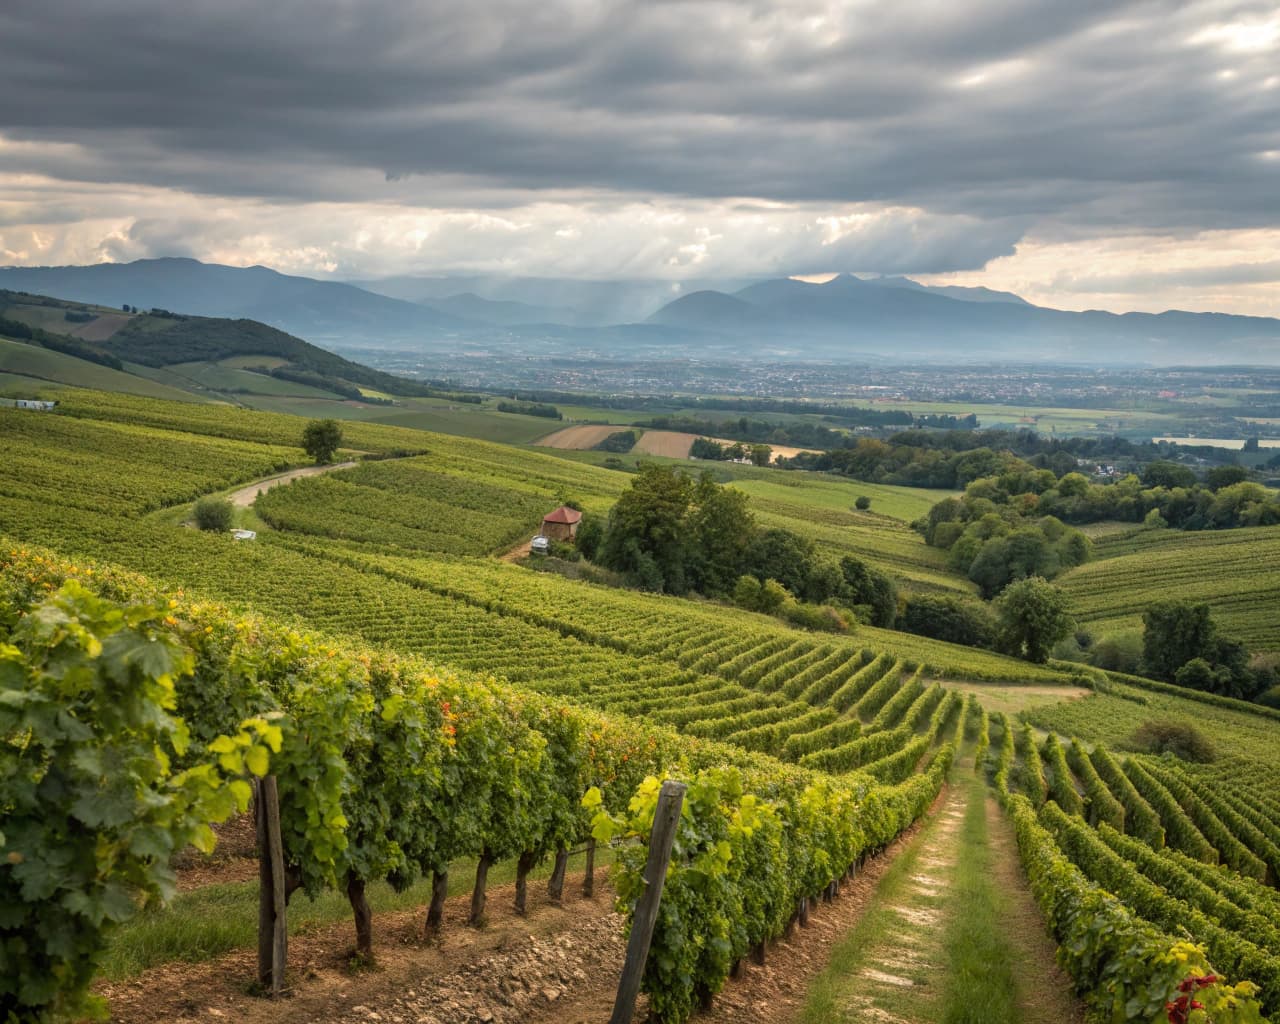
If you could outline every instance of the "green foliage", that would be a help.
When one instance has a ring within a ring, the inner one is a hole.
[[[1084,803],[1075,787],[1072,773],[1067,761],[1065,752],[1056,735],[1051,733],[1046,739],[1042,749],[1043,763],[1047,770],[1049,796],[1068,814],[1083,816],[1085,812]]]
[[[563,418],[561,413],[554,405],[513,401],[499,401],[496,406],[497,410],[504,413],[526,415],[558,420]],[[619,450],[610,448],[600,450]]]
[[[292,533],[355,543],[374,550],[415,553],[428,552],[477,555],[504,549],[532,535],[553,497],[544,490],[506,487],[467,471],[470,467],[441,466],[438,459],[427,457],[361,464],[351,469],[300,478],[260,494],[254,508],[271,527]]]
[[[301,447],[310,455],[317,464],[327,464],[332,462],[335,454],[343,439],[342,429],[335,419],[312,420],[307,424],[302,433]]]
[[[230,529],[233,521],[233,508],[229,500],[212,497],[206,497],[198,500],[194,507],[194,518],[199,529],[211,532],[224,532]]]
[[[638,434],[633,430],[624,430],[611,433],[601,441],[594,445],[592,450],[622,454],[632,451],[638,439]]]
[[[192,748],[188,726],[175,715],[176,681],[192,671],[193,655],[162,628],[166,609],[146,604],[124,606],[96,597],[76,582],[68,582],[55,595],[25,611],[0,649],[0,806],[5,810],[0,843],[6,866],[0,873],[0,1015],[8,1020],[41,1021],[94,1009],[86,994],[111,929],[134,914],[138,901],[167,900],[176,883],[169,862],[172,853],[190,843],[207,852],[215,840],[209,825],[247,807],[251,791],[246,775],[263,775],[281,744],[281,728],[261,718],[248,720],[230,735],[216,737],[205,749]]]
[[[93,512],[97,520],[115,516],[128,517],[197,499],[201,495],[278,471],[297,459],[297,449],[178,434],[168,430],[85,421],[59,414],[37,416],[19,410],[0,408],[0,432],[5,438],[3,496],[30,500],[48,508],[67,507]],[[60,410],[74,399],[60,400]]]
[[[1135,751],[1157,755],[1167,753],[1182,760],[1197,763],[1206,763],[1215,760],[1217,755],[1213,745],[1194,725],[1184,721],[1147,721],[1132,735],[1129,746]]]
[[[1090,824],[1096,826],[1102,821],[1123,833],[1125,826],[1125,810],[1123,804],[1113,796],[1078,739],[1072,739],[1065,753],[1070,768],[1084,786],[1084,811]]]
[[[955,747],[947,744],[923,774],[895,787],[872,786],[862,777],[846,783],[807,780],[794,774],[711,767],[690,778],[642,984],[655,1020],[668,1024],[686,1021],[704,998],[721,989],[734,963],[755,946],[782,933],[802,898],[814,898],[865,854],[882,848],[925,810],[942,785]],[[623,816],[596,812],[592,833],[602,841],[621,835],[642,840],[623,848],[614,872],[620,910],[632,911],[643,887],[643,870],[660,784],[655,776],[642,782]],[[599,795],[592,790],[583,804],[593,809],[599,806]]]
[[[1168,1021],[1167,1010],[1188,979],[1209,979],[1197,995],[1220,1024],[1256,1024],[1264,1020],[1255,985],[1250,981],[1228,982],[1212,969],[1203,947],[1162,932],[1085,874],[1060,847],[1026,799],[997,784],[1001,801],[1014,823],[1021,858],[1037,901],[1059,943],[1059,961],[1089,1002],[1094,1013],[1102,1020],[1158,1022]],[[1043,812],[1056,822],[1072,822],[1051,802]]]
[[[905,610],[896,623],[896,627],[907,632],[953,643],[979,647],[991,647],[995,644],[996,626],[990,607],[974,599],[967,600],[949,595],[920,593],[911,595],[907,598]]]
[[[1034,730],[1030,725],[1024,725],[1017,737],[1016,749],[1021,759],[1019,775],[1020,787],[1034,806],[1038,808],[1044,804],[1049,794],[1041,757],[1037,746]]]
[[[1000,644],[1008,652],[1034,662],[1045,663],[1053,646],[1073,632],[1074,621],[1068,611],[1068,603],[1064,592],[1041,578],[1031,577],[1011,584],[1001,593],[995,604],[999,627]]]
[[[883,628],[892,628],[896,619],[898,602],[897,589],[890,578],[859,559],[846,555],[839,564],[841,580],[835,593],[840,600],[852,606],[867,606],[870,610],[869,620],[871,624]]]
[[[871,503],[871,498],[865,495],[859,495],[855,501],[855,508],[859,511],[865,511],[870,509]]]

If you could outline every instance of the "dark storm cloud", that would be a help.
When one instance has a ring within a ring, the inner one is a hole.
[[[175,5],[169,0],[10,0],[0,12],[0,128],[9,138],[80,143],[88,155],[51,159],[50,171],[86,177],[282,199],[332,198],[435,202],[433,193],[467,189],[441,175],[512,190],[581,188],[702,197],[757,196],[786,201],[913,203],[949,212],[1082,216],[1160,228],[1211,219],[1217,227],[1274,219],[1277,163],[1258,154],[1280,146],[1274,55],[1187,41],[1209,26],[1275,12],[1266,5],[1150,3],[1012,3],[813,5],[569,2],[484,4],[299,1]]]

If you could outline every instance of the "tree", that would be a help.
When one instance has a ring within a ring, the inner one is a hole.
[[[1000,644],[1007,652],[1037,663],[1045,663],[1054,645],[1072,634],[1076,624],[1069,613],[1066,593],[1037,575],[1009,584],[994,602],[998,619]]]
[[[856,498],[855,503],[855,508],[860,511],[865,511],[869,509],[871,504],[871,498],[867,496],[863,495]]]
[[[773,449],[766,444],[753,444],[751,447],[751,461],[753,465],[760,466],[765,466],[769,465],[769,461],[773,456]]]
[[[1211,663],[1215,652],[1216,629],[1207,604],[1195,604],[1185,601],[1163,601],[1153,605],[1144,613],[1143,661],[1146,671],[1154,677],[1173,682],[1179,669],[1197,657]]]
[[[987,604],[974,600],[963,600],[947,595],[919,594],[910,599],[903,614],[896,624],[896,628],[915,634],[955,643],[978,647],[989,647],[994,643],[995,627]]]
[[[302,447],[314,460],[316,464],[327,464],[332,462],[335,454],[343,439],[342,431],[337,421],[330,419],[310,421],[304,429],[302,437]]]
[[[604,536],[604,523],[598,515],[584,514],[575,536],[575,542],[577,549],[583,557],[589,560],[595,559]]]
[[[1190,488],[1197,484],[1195,473],[1187,467],[1168,461],[1154,461],[1144,467],[1141,474],[1142,483],[1147,487]]]
[[[218,532],[223,532],[231,528],[233,515],[233,508],[230,501],[213,497],[205,497],[197,501],[194,510],[194,515],[197,526],[203,531]]]
[[[750,553],[749,571],[760,580],[775,579],[793,593],[800,594],[804,589],[816,557],[814,542],[785,529],[773,528],[765,531],[756,538]]]
[[[689,585],[703,594],[720,595],[728,593],[744,569],[750,545],[755,529],[754,520],[747,504],[747,495],[736,488],[717,485],[708,473],[703,473],[694,490],[687,520]]]
[[[1244,467],[1237,465],[1225,465],[1214,467],[1207,472],[1207,484],[1212,491],[1216,492],[1224,488],[1246,481],[1249,476],[1248,470]]]
[[[688,588],[685,569],[687,534],[685,521],[694,492],[694,482],[675,467],[643,464],[630,486],[619,498],[610,512],[607,530],[596,560],[606,567],[626,574],[645,588],[683,594]]]
[[[870,625],[892,629],[897,613],[897,589],[888,576],[868,566],[860,560],[851,556],[846,556],[840,561],[841,583],[838,595],[847,603],[855,606],[862,605],[870,608]]]

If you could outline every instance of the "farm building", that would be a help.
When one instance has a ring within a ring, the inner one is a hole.
[[[54,409],[57,404],[57,401],[29,399],[18,399],[4,403],[16,408],[21,409],[43,411],[48,411]]]
[[[544,517],[541,531],[542,535],[554,540],[569,541],[575,537],[577,529],[582,517],[582,513],[567,506],[561,506]]]

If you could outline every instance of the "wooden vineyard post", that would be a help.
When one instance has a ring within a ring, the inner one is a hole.
[[[685,784],[669,780],[663,783],[659,795],[649,843],[648,856],[643,876],[645,887],[636,905],[628,946],[610,1024],[631,1024],[657,917],[663,887],[686,789]]]
[[[286,884],[280,822],[277,781],[273,775],[258,780],[255,805],[257,842],[259,850],[260,873],[258,946],[258,982],[274,996],[282,994],[287,960]]]
[[[587,840],[586,849],[585,871],[582,890],[583,897],[589,899],[594,896],[594,868],[596,841],[593,837]]]

